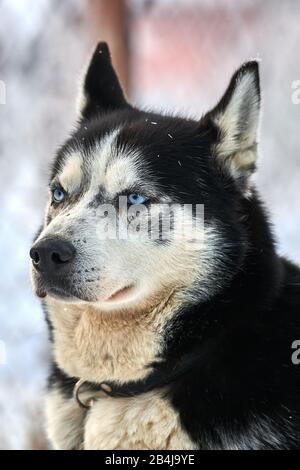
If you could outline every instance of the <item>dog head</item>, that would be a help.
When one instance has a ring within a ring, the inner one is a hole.
[[[234,75],[227,90],[217,106],[198,121],[151,113],[135,109],[126,100],[112,65],[107,45],[100,42],[95,51],[85,76],[80,117],[76,130],[58,152],[52,168],[48,203],[43,227],[31,250],[33,284],[38,295],[55,297],[63,302],[91,302],[106,309],[133,308],[149,300],[175,291],[189,301],[205,299],[223,287],[235,273],[245,253],[247,242],[240,209],[241,201],[252,196],[249,178],[255,168],[256,156],[256,140],[260,106],[258,64],[254,61],[244,64]]]

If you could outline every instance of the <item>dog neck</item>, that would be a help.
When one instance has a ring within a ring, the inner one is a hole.
[[[149,308],[139,312],[104,312],[92,306],[84,304],[67,304],[50,297],[46,299],[46,308],[53,331],[53,337],[54,359],[57,364],[67,375],[92,382],[114,381],[123,382],[142,380],[150,374],[152,363],[158,361],[163,347],[163,335],[166,324],[178,309],[179,300],[173,292],[169,292],[164,299],[152,304]]]

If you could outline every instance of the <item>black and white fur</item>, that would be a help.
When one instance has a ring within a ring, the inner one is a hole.
[[[261,104],[258,65],[256,61],[247,62],[235,73],[225,94],[216,107],[198,121],[140,111],[126,101],[111,63],[107,46],[102,43],[97,46],[85,78],[81,114],[76,130],[59,151],[53,165],[50,186],[61,184],[68,196],[61,207],[56,206],[50,196],[43,226],[33,247],[53,238],[68,240],[77,252],[67,273],[51,275],[32,266],[34,289],[43,298],[53,349],[53,364],[46,407],[48,435],[55,449],[294,449],[300,447],[300,369],[291,360],[293,342],[300,338],[300,269],[277,255],[267,215],[251,181],[257,158],[257,131]],[[121,243],[97,240],[98,207],[103,202],[114,203],[116,196],[133,190],[146,193],[150,200],[204,205],[204,239],[192,254],[182,241]],[[73,398],[74,386],[80,378],[96,387],[104,382],[138,391],[132,394],[97,398],[87,412]],[[135,287],[120,300],[114,300],[113,293],[129,285]]]

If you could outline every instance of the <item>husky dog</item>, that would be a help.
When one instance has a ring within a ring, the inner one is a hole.
[[[251,180],[257,161],[257,132],[261,104],[258,65],[256,61],[247,62],[234,74],[227,90],[218,104],[198,121],[137,110],[126,101],[111,62],[107,45],[101,42],[95,50],[85,77],[79,122],[74,132],[58,152],[52,168],[49,199],[43,225],[31,249],[33,287],[44,304],[53,350],[53,361],[46,406],[48,436],[55,449],[291,449],[300,447],[300,369],[293,357],[295,345],[300,338],[300,269],[276,254],[268,220]],[[141,224],[160,207],[174,205],[166,235],[161,229],[165,208],[159,213],[158,236],[151,238],[149,224],[140,237]],[[138,222],[130,237],[120,236],[120,229]],[[111,208],[116,217],[115,236],[110,232]],[[182,214],[185,205],[192,205],[190,221]],[[188,230],[184,234],[179,229],[180,224]]]

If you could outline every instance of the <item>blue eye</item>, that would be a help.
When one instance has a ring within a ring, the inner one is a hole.
[[[57,202],[55,203],[60,203],[64,200],[65,196],[65,194],[63,190],[59,188],[55,188],[57,189],[54,189],[52,194],[53,198],[53,201]]]
[[[127,198],[129,203],[130,204],[134,205],[135,204],[144,204],[147,200],[148,199],[144,196],[139,194],[129,194]]]

